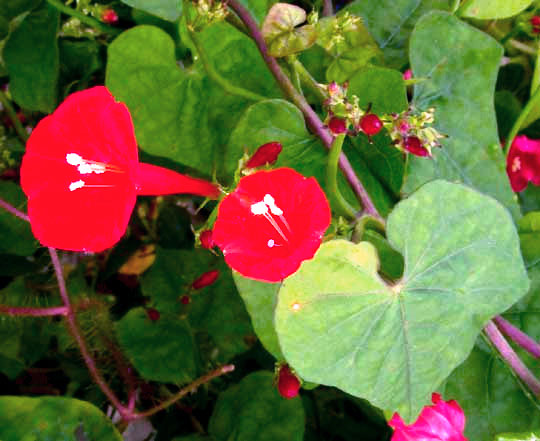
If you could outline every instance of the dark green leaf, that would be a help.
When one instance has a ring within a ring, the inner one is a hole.
[[[186,321],[168,313],[162,313],[160,319],[152,322],[143,308],[137,308],[132,310],[115,325],[117,337],[122,347],[133,365],[145,379],[156,381],[178,383],[188,382],[194,379],[197,374],[195,348],[190,328]]]
[[[299,441],[303,440],[305,418],[302,403],[299,397],[288,400],[281,397],[273,384],[273,375],[266,371],[259,371],[244,377],[241,382],[225,391],[219,396],[216,406],[209,423],[209,433],[217,441],[271,441],[280,440]]]
[[[152,1],[144,0],[120,0],[124,3],[132,7],[137,8],[166,20],[175,21],[179,18],[182,10],[182,0],[150,0]]]
[[[387,222],[387,235],[390,245],[404,255],[405,267],[403,278],[390,287],[377,275],[378,261],[373,245],[364,242],[357,245],[341,240],[324,243],[314,258],[304,262],[298,271],[284,281],[278,297],[275,324],[282,351],[288,361],[305,380],[335,386],[351,394],[368,399],[374,405],[399,413],[408,422],[414,421],[421,409],[429,400],[431,393],[469,354],[479,333],[489,318],[507,309],[527,292],[529,282],[524,268],[515,227],[507,211],[496,201],[462,185],[435,181],[424,186],[412,196],[396,206]]]
[[[36,398],[4,396],[0,398],[0,440],[22,440],[27,441],[42,440],[71,441],[84,439],[90,441],[119,441],[123,439],[110,420],[97,408],[89,403],[72,398],[60,397],[44,397]]]
[[[505,169],[505,160],[498,137],[493,100],[494,87],[503,47],[490,37],[453,16],[442,12],[434,12],[426,15],[419,21],[411,38],[411,62],[415,77],[428,77],[429,80],[416,84],[415,103],[420,109],[435,108],[435,127],[449,138],[442,141],[442,148],[434,149],[433,160],[410,156],[408,176],[405,185],[405,191],[410,192],[429,180],[440,178],[462,182],[496,198],[516,216],[518,212],[515,196],[511,190]]]
[[[59,23],[59,12],[53,7],[44,2],[43,6],[33,11],[25,17],[21,24],[10,34],[3,51],[3,55],[10,79],[10,91],[17,104],[26,109],[49,113],[53,111],[57,103],[57,85],[59,73],[59,53],[57,41],[57,35]]]
[[[3,252],[23,256],[27,256],[33,254],[37,248],[37,242],[32,233],[29,223],[16,217],[12,214],[4,209],[0,207],[0,251]],[[5,181],[0,181],[0,197],[7,202],[16,208],[24,212],[26,208],[26,198],[20,187],[13,183]]]
[[[4,17],[8,21],[9,21],[21,14],[34,8],[39,5],[41,0],[0,0],[0,15]]]

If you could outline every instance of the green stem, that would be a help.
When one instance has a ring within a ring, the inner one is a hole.
[[[63,13],[78,19],[80,22],[98,30],[103,33],[107,33],[112,35],[116,35],[122,32],[122,30],[105,24],[100,21],[66,5],[59,0],[47,0],[48,3]]]
[[[269,98],[234,85],[220,75],[209,60],[198,38],[197,33],[190,29],[188,24],[188,29],[190,37],[209,77],[222,87],[227,92],[231,94],[255,101],[265,100]]]
[[[287,60],[289,64],[297,74],[300,78],[301,83],[315,94],[320,101],[322,102],[327,98],[322,91],[317,82],[311,75],[309,71],[305,67],[298,59],[295,55],[287,57]]]
[[[13,107],[4,92],[0,90],[0,102],[3,106],[12,122],[17,134],[23,143],[24,145],[28,138],[28,134],[18,118],[16,113]]]
[[[339,161],[345,136],[344,133],[340,135],[336,136],[331,146],[328,158],[327,169],[327,183],[330,195],[332,195],[334,200],[337,204],[342,214],[352,219],[356,219],[356,211],[346,200],[342,195],[338,187],[337,181],[337,177]]]
[[[505,154],[508,154],[509,149],[515,137],[519,131],[528,115],[533,108],[540,102],[540,87],[538,87],[525,106],[517,119],[514,123],[509,133],[504,149]]]

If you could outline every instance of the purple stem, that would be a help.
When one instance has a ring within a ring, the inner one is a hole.
[[[81,333],[76,320],[76,316],[70,302],[66,287],[61,264],[59,260],[57,252],[55,248],[50,247],[48,248],[54,268],[59,288],[61,298],[67,311],[66,318],[69,330],[75,339],[85,363],[93,379],[110,401],[117,409],[124,419],[129,419],[129,412],[116,396],[102,376],[98,369],[94,360],[91,356],[85,341]]]
[[[15,307],[3,305],[0,305],[0,313],[11,316],[31,316],[36,317],[59,316],[65,316],[68,314],[68,310],[65,306],[53,307],[36,308],[28,307]]]
[[[238,16],[245,25],[256,44],[263,59],[285,95],[290,98],[293,102],[303,113],[308,127],[320,138],[327,149],[330,149],[333,141],[333,137],[324,125],[316,113],[302,95],[295,88],[291,81],[283,71],[275,58],[269,55],[266,44],[257,24],[247,9],[237,0],[228,0],[227,4]],[[368,193],[356,175],[351,165],[346,156],[342,153],[339,160],[339,165],[349,184],[362,204],[366,213],[381,220],[381,218]]]
[[[26,214],[19,210],[14,207],[5,201],[1,199],[0,200],[0,206],[14,215],[25,221],[29,222],[29,218]]]
[[[492,343],[497,349],[501,356],[517,375],[528,387],[534,394],[536,396],[540,396],[540,382],[521,360],[506,340],[492,320],[486,325],[484,331]]]
[[[323,9],[322,13],[323,17],[333,16],[333,9],[332,0],[323,0]]]
[[[500,331],[508,337],[518,345],[524,349],[536,358],[540,358],[540,345],[533,339],[522,331],[500,316],[496,316],[492,321],[496,324]]]

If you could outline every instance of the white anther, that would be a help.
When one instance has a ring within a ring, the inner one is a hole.
[[[279,216],[283,215],[283,211],[275,204],[275,200],[270,194],[266,194],[263,199],[264,203],[268,205],[272,214]]]
[[[82,157],[75,153],[70,153],[66,154],[66,161],[68,164],[76,166],[84,163]]]
[[[252,214],[257,215],[263,215],[267,213],[268,212],[268,208],[264,201],[260,201],[251,205],[251,210]]]
[[[275,246],[275,241],[273,239],[269,239],[267,243],[267,245],[270,249],[271,248]]]
[[[85,183],[83,180],[73,181],[69,186],[69,190],[72,191],[84,187]]]
[[[264,203],[268,205],[269,206],[271,206],[275,204],[275,200],[270,194],[266,194],[263,199]]]
[[[100,174],[105,173],[105,166],[104,166],[100,164],[92,164],[84,162],[79,165],[78,166],[77,168],[80,174],[89,174],[93,173]]]

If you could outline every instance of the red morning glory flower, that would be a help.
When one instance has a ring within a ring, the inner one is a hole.
[[[307,178],[289,168],[281,168],[270,171],[260,171],[242,178],[237,188],[221,202],[213,232],[213,237],[216,244],[223,252],[226,262],[235,270],[244,276],[262,281],[277,282],[295,272],[304,260],[312,258],[319,247],[324,233],[329,225],[331,216],[328,202],[322,189],[314,178]]]
[[[216,198],[220,192],[216,186],[206,181],[189,177],[154,165],[139,163],[136,139],[130,113],[124,104],[116,101],[105,87],[99,86],[71,94],[51,115],[42,119],[29,137],[21,169],[21,185],[28,198],[28,213],[34,235],[43,245],[68,250],[98,252],[113,246],[124,234],[138,195],[189,193]]]
[[[391,441],[467,441],[467,438],[463,434],[465,426],[465,416],[463,411],[459,405],[455,400],[444,401],[439,394],[434,393],[432,396],[433,405],[424,407],[418,418],[413,424],[407,426],[396,412],[388,424],[395,429]]]
[[[514,192],[519,192],[525,189],[529,181],[536,185],[540,185],[540,140],[531,139],[524,135],[520,135],[515,137],[509,150],[507,157],[507,165],[506,169],[510,180],[511,186]]]

